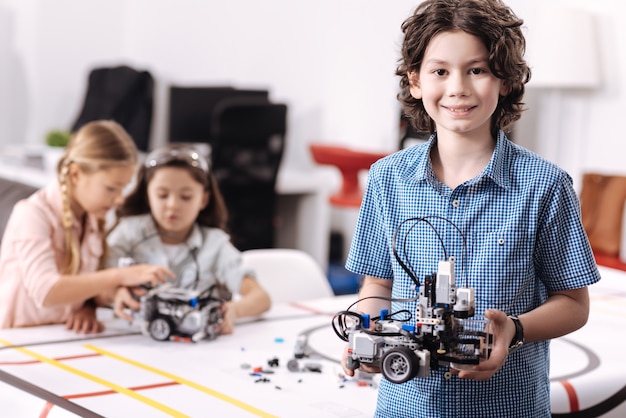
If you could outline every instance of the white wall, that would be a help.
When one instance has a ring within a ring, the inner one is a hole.
[[[398,106],[395,97],[398,82],[394,74],[400,38],[400,24],[418,2],[407,0],[318,0],[311,2],[284,0],[106,0],[0,0],[0,143],[40,143],[48,129],[70,126],[81,107],[89,70],[96,66],[126,64],[151,71],[157,80],[157,100],[152,144],[157,146],[165,141],[165,92],[168,85],[231,85],[243,88],[268,88],[273,100],[289,104],[289,132],[285,164],[300,167],[312,166],[306,145],[313,141],[336,142],[360,148],[392,151],[397,145]],[[626,173],[622,157],[626,148],[621,121],[626,102],[623,85],[626,80],[626,29],[621,24],[624,8],[622,0],[509,0],[508,4],[531,26],[534,13],[545,4],[576,6],[593,12],[599,21],[600,54],[604,79],[603,87],[598,91],[562,93],[564,100],[561,127],[583,133],[583,144],[576,144],[577,152],[546,156],[567,168],[576,177],[586,169]],[[529,112],[520,125],[520,142],[540,152],[548,138],[538,136],[546,93],[529,90]]]

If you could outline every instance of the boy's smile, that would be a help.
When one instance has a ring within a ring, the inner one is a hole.
[[[488,64],[488,51],[480,39],[463,31],[441,32],[432,38],[426,50],[420,70],[409,74],[411,85],[411,94],[416,98],[421,99],[427,112],[435,122],[439,137],[447,132],[472,136],[476,134],[490,136],[490,121],[498,103],[499,95],[507,93],[503,83],[491,73]]]

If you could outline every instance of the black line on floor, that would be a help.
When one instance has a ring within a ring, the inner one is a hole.
[[[84,418],[104,418],[103,416],[96,413],[42,388],[6,372],[0,369],[0,380],[14,387],[26,392],[66,410]]]

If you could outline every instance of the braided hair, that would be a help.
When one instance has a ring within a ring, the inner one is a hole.
[[[73,135],[60,160],[57,167],[57,173],[60,186],[62,202],[62,217],[61,221],[65,232],[65,242],[68,249],[62,274],[76,274],[80,266],[80,254],[79,243],[72,231],[73,214],[71,210],[71,203],[72,191],[69,179],[70,165],[77,164],[84,172],[89,173],[113,167],[132,166],[136,165],[138,158],[136,145],[130,136],[120,124],[111,120],[100,120],[90,122],[84,125]],[[105,220],[99,220],[98,228],[103,238],[103,246],[106,252],[105,229]]]

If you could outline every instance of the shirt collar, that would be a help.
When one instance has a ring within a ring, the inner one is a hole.
[[[497,135],[495,148],[492,156],[489,162],[482,172],[474,179],[466,184],[475,184],[485,178],[489,178],[497,185],[505,189],[510,188],[510,179],[508,174],[510,171],[510,165],[508,156],[512,151],[512,144],[503,131],[499,130]],[[427,180],[434,185],[440,184],[433,171],[430,156],[432,148],[437,142],[437,135],[433,132],[428,141],[427,146],[421,149],[426,153],[420,159],[413,172],[415,179],[419,181],[423,180]]]
[[[199,225],[195,223],[191,232],[185,243],[188,248],[192,249],[201,247],[203,241],[201,229]],[[148,222],[144,230],[144,234],[143,239],[147,240],[153,237],[160,240],[160,238],[156,223],[151,215],[148,215],[150,219],[150,222]]]
[[[422,153],[412,156],[409,160],[414,160],[417,164],[410,164],[406,167],[405,176],[408,179],[413,179],[417,181],[422,181],[432,177],[435,178],[430,159],[430,154],[432,147],[436,144],[437,140],[436,133],[433,133],[428,139],[426,147],[417,147],[417,146],[410,148],[408,152],[415,152]]]
[[[186,242],[190,249],[191,248],[199,248],[202,246],[203,240],[200,226],[196,223],[195,223],[193,227],[192,231],[189,237]]]
[[[479,177],[488,177],[497,185],[507,190],[510,186],[510,180],[509,176],[510,170],[510,160],[508,157],[512,150],[512,145],[510,141],[502,130],[499,130],[497,135],[496,144],[492,157],[487,165]]]

